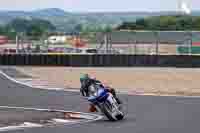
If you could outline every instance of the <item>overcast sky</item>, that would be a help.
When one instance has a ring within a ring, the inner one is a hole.
[[[0,6],[0,10],[31,10],[47,8],[60,8],[66,10],[64,11],[77,12],[89,12],[116,11],[163,11],[174,10],[178,10],[178,6],[181,1],[182,0],[1,0]],[[196,10],[200,10],[200,0],[183,0],[188,4],[191,9]]]

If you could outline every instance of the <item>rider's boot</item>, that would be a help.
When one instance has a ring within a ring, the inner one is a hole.
[[[92,112],[98,112],[98,111],[95,106],[96,105],[90,104],[89,111]]]

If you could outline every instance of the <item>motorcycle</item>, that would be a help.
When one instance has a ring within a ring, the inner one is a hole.
[[[105,88],[101,86],[96,84],[95,86],[94,84],[89,87],[90,96],[88,97],[88,101],[90,102],[99,110],[111,121],[115,121],[122,120],[124,118],[124,114],[121,110],[121,108],[119,104],[117,102],[113,95]]]

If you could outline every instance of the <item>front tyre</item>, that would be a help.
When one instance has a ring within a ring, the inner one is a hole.
[[[122,120],[124,117],[124,115],[122,114],[120,114],[116,116],[117,120]]]
[[[102,109],[102,111],[105,115],[110,121],[115,121],[117,120],[113,117],[112,113],[112,109],[111,108],[113,107],[108,107],[110,106],[106,103],[105,102],[102,106],[101,111]]]

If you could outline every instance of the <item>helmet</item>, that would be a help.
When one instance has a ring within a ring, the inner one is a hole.
[[[89,75],[87,74],[82,74],[80,77],[80,81],[83,81],[89,79]]]

